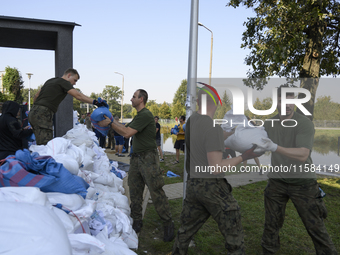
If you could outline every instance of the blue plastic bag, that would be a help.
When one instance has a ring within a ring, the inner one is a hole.
[[[168,171],[167,173],[167,177],[180,177],[180,176],[176,174],[171,171]]]
[[[37,187],[44,192],[59,192],[67,194],[79,194],[85,198],[87,193],[87,189],[89,186],[82,178],[72,174],[61,164],[56,162],[51,156],[39,156],[38,152],[31,153],[26,149],[16,151],[15,155],[8,156],[5,160],[4,164],[0,166],[0,187],[15,186]]]
[[[178,125],[175,125],[174,128],[171,129],[171,134],[173,135],[177,135],[179,131],[179,129]]]
[[[106,106],[103,106],[99,107],[92,112],[91,117],[91,121],[93,125],[99,132],[105,136],[107,136],[107,134],[110,128],[109,126],[104,127],[100,127],[97,123],[99,122],[97,121],[101,121],[105,119],[104,115],[105,115],[110,118],[111,121],[113,121],[113,117],[111,113],[108,108],[108,104],[106,108]],[[102,99],[98,98],[98,102],[100,100]],[[105,103],[105,100],[104,101]]]

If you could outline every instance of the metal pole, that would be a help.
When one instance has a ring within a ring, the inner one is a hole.
[[[188,64],[187,87],[186,110],[186,119],[188,119],[196,108],[196,92],[197,70],[197,60],[198,38],[198,20],[199,0],[192,0],[191,3],[190,29],[189,40],[189,49]],[[184,162],[183,186],[183,202],[186,196],[186,184],[187,178],[186,165]],[[185,162],[187,157],[187,151],[185,148]]]
[[[30,79],[31,81],[31,76],[34,74],[30,73],[26,73],[28,76],[29,80],[29,84],[28,99],[28,111],[30,111],[30,92],[31,84]]]
[[[210,59],[210,64],[209,79],[209,85],[211,85],[212,68],[212,64],[213,48],[213,32],[211,31],[210,30],[211,34],[211,44]]]
[[[114,72],[117,74],[122,75],[122,89],[121,104],[121,123],[123,123],[123,102],[124,86],[124,75],[118,72]]]

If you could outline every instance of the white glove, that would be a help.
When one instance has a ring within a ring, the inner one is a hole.
[[[263,149],[261,150],[275,152],[277,149],[278,145],[274,143],[271,139],[267,138],[262,138],[262,142],[256,144],[258,149]]]

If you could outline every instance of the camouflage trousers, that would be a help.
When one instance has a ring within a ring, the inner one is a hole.
[[[203,225],[211,215],[218,225],[221,232],[225,239],[225,247],[229,254],[237,255],[241,254],[245,254],[244,239],[244,235],[241,223],[241,217],[240,208],[236,200],[231,193],[232,189],[231,185],[223,178],[214,179],[189,179],[187,183],[186,192],[186,197],[184,201],[183,207],[180,220],[181,225],[178,231],[174,245],[172,254],[186,254],[191,240],[195,234]]]
[[[313,183],[306,185],[290,185],[277,180],[269,179],[264,195],[265,213],[265,225],[261,244],[263,248],[263,254],[274,254],[279,250],[280,246],[279,230],[282,228],[284,221],[286,205],[289,199],[291,199],[308,233],[312,239],[317,255],[335,255],[337,253],[330,237],[327,232],[326,228],[323,221],[327,216],[327,210],[323,200],[320,195],[319,186],[315,180]]]
[[[139,153],[133,153],[130,162],[130,168],[128,174],[128,182],[130,195],[131,205],[130,203],[131,211],[131,217],[135,220],[142,220],[142,212],[143,194],[145,185],[147,185],[154,205],[156,210],[164,225],[168,225],[172,218],[169,205],[168,200],[162,187],[164,186],[164,182],[159,165],[158,154],[156,150]]]
[[[49,141],[53,139],[53,117],[54,113],[48,108],[44,106],[37,105],[33,105],[32,109],[30,111],[28,118],[28,120],[32,127],[36,140],[36,144],[39,145],[46,145]]]

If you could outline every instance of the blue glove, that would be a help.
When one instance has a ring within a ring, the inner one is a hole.
[[[103,100],[99,97],[96,101],[96,99],[93,100],[93,105],[95,105],[99,107],[105,106],[103,107],[109,108],[109,107],[105,100]]]

